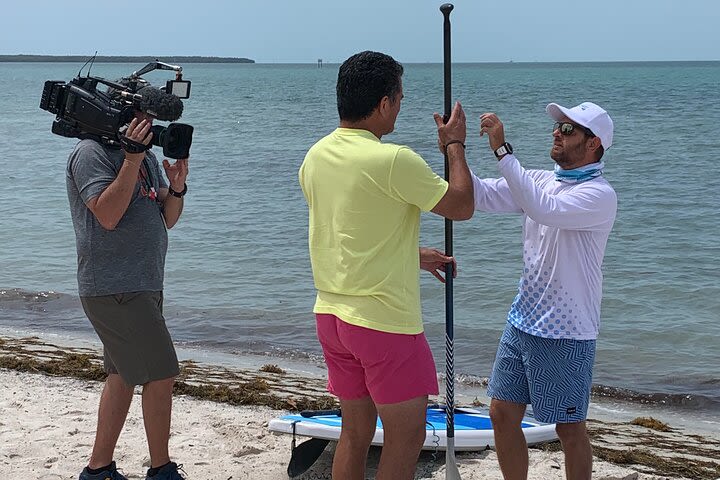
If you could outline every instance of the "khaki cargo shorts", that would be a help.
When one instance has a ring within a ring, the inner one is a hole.
[[[104,369],[109,374],[119,374],[128,385],[142,385],[152,381],[173,377],[179,375],[179,367],[176,353],[162,313],[163,292],[152,292],[144,291],[92,297],[81,297],[81,303],[86,314],[104,346]]]

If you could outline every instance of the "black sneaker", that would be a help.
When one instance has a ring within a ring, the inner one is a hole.
[[[118,472],[116,467],[116,463],[114,461],[110,464],[110,468],[99,473],[95,474],[90,474],[87,467],[84,468],[79,477],[79,480],[128,480],[125,476]]]
[[[150,476],[148,470],[148,475],[146,475],[146,480],[186,480],[184,476],[180,474],[180,470],[185,473],[182,469],[182,465],[179,465],[174,462],[171,462],[161,468],[154,476]]]

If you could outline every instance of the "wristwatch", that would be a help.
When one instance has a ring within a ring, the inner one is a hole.
[[[172,187],[168,187],[168,192],[169,194],[178,198],[182,198],[187,192],[188,188],[187,189],[187,184],[184,184],[184,188],[181,192],[177,192],[172,189]]]
[[[499,159],[498,160],[502,157],[507,154],[511,154],[513,153],[513,149],[512,147],[509,143],[505,142],[499,147],[495,150],[494,151],[495,156]]]

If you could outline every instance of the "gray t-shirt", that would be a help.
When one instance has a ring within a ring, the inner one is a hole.
[[[151,199],[151,185],[156,191],[167,187],[154,154],[147,152],[129,206],[115,229],[111,231],[104,229],[86,205],[89,200],[99,195],[115,180],[124,161],[124,151],[111,148],[92,140],[82,140],[76,146],[69,158],[66,173],[66,184],[75,233],[78,258],[78,283],[80,296],[97,296],[139,291],[163,291],[165,257],[167,249],[167,232],[159,201]]]

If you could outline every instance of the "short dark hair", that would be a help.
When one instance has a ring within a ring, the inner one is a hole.
[[[383,97],[387,96],[393,100],[400,90],[403,71],[402,65],[390,56],[379,52],[363,51],[350,57],[342,64],[339,70],[336,90],[338,112],[341,120],[358,121],[368,117],[381,101]]]

